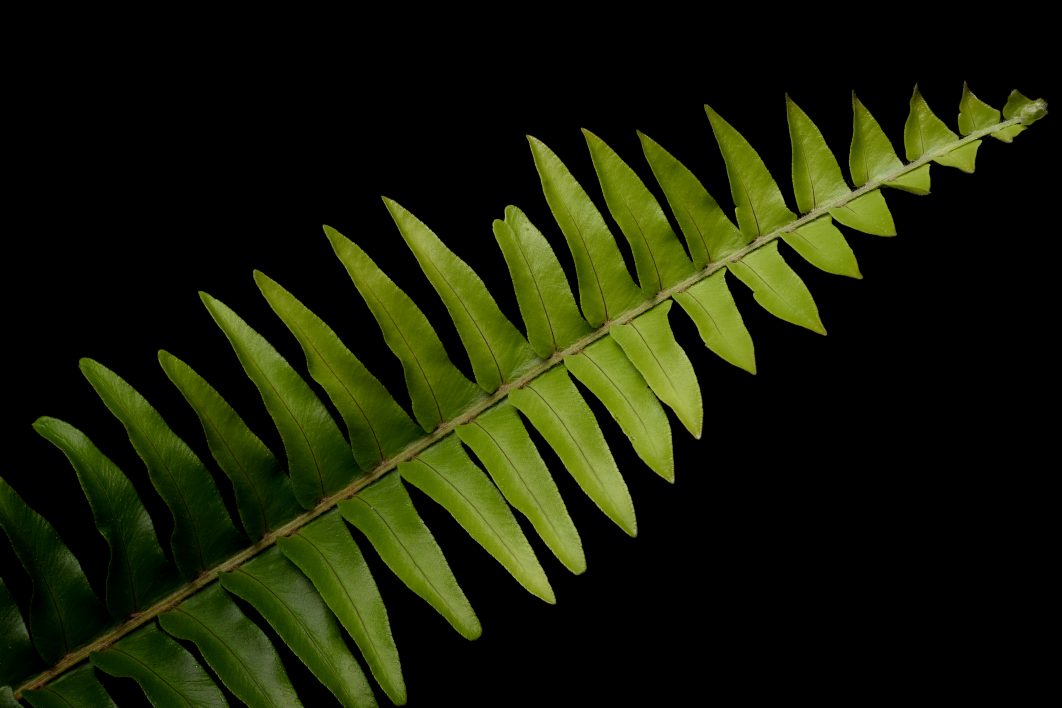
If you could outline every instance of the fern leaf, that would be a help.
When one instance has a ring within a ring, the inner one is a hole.
[[[17,606],[5,584],[0,579],[0,683],[5,685],[21,679],[39,666],[26,626]]]
[[[92,665],[113,676],[131,678],[137,683],[154,706],[185,705],[211,707],[223,707],[228,705],[222,692],[196,658],[154,624],[150,624],[103,651],[91,654]]]
[[[756,367],[753,341],[745,325],[727,284],[725,270],[720,270],[697,283],[684,292],[675,294],[675,299],[695,323],[706,346],[726,361],[751,373],[756,374]]]
[[[91,666],[84,666],[67,674],[44,688],[26,692],[25,697],[33,708],[67,708],[74,706],[89,708],[110,708],[116,705],[98,680]]]

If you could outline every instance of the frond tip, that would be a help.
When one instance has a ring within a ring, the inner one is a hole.
[[[679,309],[691,318],[706,347],[732,366],[756,374],[755,345],[730,288],[739,281],[768,314],[818,334],[827,333],[817,303],[791,262],[794,254],[825,272],[858,279],[863,276],[843,228],[877,236],[896,235],[883,187],[928,195],[932,164],[973,172],[986,136],[1008,143],[1046,115],[1046,103],[1013,92],[1001,111],[982,101],[964,85],[955,133],[914,89],[903,134],[905,163],[868,109],[854,94],[847,173],[810,116],[788,95],[785,101],[791,147],[792,200],[742,133],[710,107],[704,107],[728,174],[733,215],[673,153],[639,132],[645,162],[665,199],[661,203],[630,163],[591,130],[583,132],[604,209],[545,142],[527,138],[546,202],[571,256],[577,281],[574,293],[549,238],[515,205],[492,228],[512,281],[523,327],[507,318],[480,276],[413,213],[389,198],[383,204],[451,319],[471,366],[471,378],[450,358],[434,322],[357,244],[326,225],[324,234],[379,327],[385,344],[401,365],[411,408],[408,412],[335,331],[275,279],[255,270],[257,289],[300,346],[311,382],[244,318],[210,295],[199,294],[276,427],[284,452],[271,450],[217,390],[178,356],[160,350],[158,364],[198,417],[213,462],[203,461],[132,384],[93,359],[81,360],[82,372],[143,462],[157,499],[145,500],[122,470],[80,430],[58,418],[39,417],[33,428],[68,458],[109,555],[104,593],[98,597],[77,559],[49,522],[0,479],[0,523],[33,586],[29,603],[21,607],[0,581],[0,705],[114,705],[98,673],[134,679],[153,704],[224,705],[226,691],[249,704],[301,704],[266,625],[344,706],[375,706],[374,682],[396,705],[406,702],[407,690],[384,599],[361,548],[367,543],[391,573],[468,640],[482,635],[480,619],[417,505],[437,503],[527,592],[552,605],[558,598],[517,512],[564,567],[576,575],[587,569],[583,541],[531,430],[550,447],[580,489],[624,534],[638,535],[634,501],[585,391],[597,398],[650,471],[672,483],[676,476],[671,417],[697,439],[706,425],[698,373],[672,328]],[[144,501],[172,516],[172,535],[160,541]],[[606,214],[627,240],[635,271],[632,276]],[[235,514],[224,505],[215,480],[232,486]]]

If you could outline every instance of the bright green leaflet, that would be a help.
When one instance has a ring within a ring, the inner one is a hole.
[[[916,86],[910,101],[910,113],[905,125],[904,134],[905,153],[908,160],[913,161],[928,153],[934,154],[933,161],[943,165],[955,167],[969,173],[973,173],[977,150],[981,142],[977,140],[955,149],[945,150],[959,138],[931,110]]]
[[[272,452],[248,427],[242,419],[211,385],[183,361],[164,351],[159,351],[158,356],[161,367],[199,417],[211,454],[233,485],[238,511],[244,528],[251,539],[257,539],[296,515],[300,511],[291,487],[291,481]]]
[[[639,133],[644,154],[657,180],[664,192],[670,207],[685,237],[694,265],[701,269],[710,261],[717,261],[743,247],[748,242],[743,234],[737,229],[693,173],[662,147],[646,135]]]
[[[636,536],[637,528],[633,503],[626,485],[618,470],[594,415],[572,382],[563,366],[558,366],[540,376],[523,388],[510,392],[510,401],[532,424],[556,452],[567,469],[582,489],[601,510],[630,536]]]
[[[403,238],[415,256],[422,269],[448,310],[468,354],[476,380],[482,389],[489,393],[529,367],[537,359],[527,341],[501,311],[479,276],[440,241],[426,225],[392,200],[384,199],[385,203]]]
[[[401,362],[415,417],[425,431],[432,431],[442,422],[454,417],[482,396],[482,391],[462,374],[451,361],[433,328],[416,304],[383,273],[362,249],[330,227],[325,227],[325,231],[336,253],[379,325],[388,346]]]
[[[1000,111],[988,105],[975,96],[966,83],[964,83],[958,119],[959,133],[964,136],[968,135],[978,130],[987,128],[1001,121]]]
[[[526,327],[529,341],[538,356],[546,358],[593,331],[580,314],[564,272],[552,248],[541,233],[518,208],[510,206],[505,209],[505,220],[494,220],[493,230],[513,281],[520,311]]]
[[[173,610],[161,615],[159,619],[162,629],[174,637],[190,641],[196,645],[208,664],[233,694],[249,705],[301,706],[279,657],[264,633],[246,617],[218,584],[212,584]]]
[[[199,661],[175,641],[157,628],[155,624],[150,624],[105,650],[91,655],[93,665],[110,675],[134,679],[154,706],[165,708],[191,706],[217,708],[228,706],[224,696],[209,674],[199,665]]]
[[[226,510],[210,473],[190,447],[173,432],[150,403],[118,375],[95,361],[84,359],[80,363],[81,371],[111,412],[125,427],[132,445],[144,462],[153,485],[170,510],[174,523],[170,544],[177,567],[183,576],[189,579],[228,557],[242,546],[242,540]]]
[[[273,347],[227,306],[205,293],[200,293],[200,297],[216,323],[228,339],[247,375],[255,384],[284,444],[293,491],[302,508],[312,508],[322,499],[340,490],[354,478],[356,471],[350,448],[328,410],[303,379]]]
[[[114,463],[101,452],[83,433],[67,423],[54,418],[41,417],[34,424],[34,429],[66,455],[74,469],[92,511],[96,527],[107,542],[110,552],[106,585],[106,604],[113,618],[123,618],[142,608],[161,595],[163,590],[174,580],[169,564],[160,548],[153,524],[129,480]]]
[[[672,408],[681,422],[695,438],[700,438],[703,421],[703,410],[700,388],[691,362],[676,340],[667,319],[672,303],[667,300],[625,325],[614,327],[611,331],[611,337],[617,342],[660,400]]]
[[[403,479],[419,489],[446,509],[462,527],[526,589],[534,595],[551,604],[555,604],[555,596],[543,570],[511,511],[498,490],[469,457],[456,436],[451,435],[430,447],[409,462],[399,463],[398,470]]]
[[[12,548],[32,581],[33,589],[31,604],[27,617],[33,643],[41,657],[53,664],[69,651],[95,636],[107,623],[107,613],[89,586],[81,566],[49,523],[27,505],[24,501],[4,480],[0,479],[0,526],[8,536]]]
[[[22,680],[40,665],[21,614],[2,579],[0,579],[0,686]]]
[[[758,155],[745,138],[711,108],[704,106],[725,162],[737,216],[738,225],[747,242],[776,230],[794,220],[796,216],[786,205],[777,184]]]
[[[692,275],[694,270],[657,200],[635,173],[606,143],[589,131],[583,130],[608,209],[630,244],[643,294],[648,297]]]
[[[68,673],[43,689],[26,692],[25,697],[33,708],[109,708],[116,705],[98,680],[92,666],[84,666]]]
[[[264,274],[255,271],[255,281],[270,306],[299,342],[305,354],[309,371],[313,379],[324,389],[344,420],[355,460],[362,469],[371,469],[382,460],[398,452],[421,436],[422,432],[379,381],[350,351],[328,326],[285,289]]]
[[[842,175],[840,166],[819,130],[811,120],[792,100],[787,97],[787,109],[792,147],[792,176],[798,207],[803,214],[820,207],[827,206],[848,194],[849,188]],[[895,228],[883,196],[877,189],[828,211],[840,223],[864,232],[884,236],[895,236]]]
[[[575,262],[582,314],[594,328],[638,305],[643,296],[629,274],[614,238],[597,208],[560,159],[543,143],[529,136],[532,152],[547,202],[568,244]]]
[[[281,550],[310,580],[325,602],[357,644],[375,678],[392,701],[400,705],[406,702],[406,692],[397,651],[391,632],[387,612],[374,580],[360,550],[350,535],[338,512],[332,511],[304,527],[296,534],[278,541]]]
[[[360,666],[345,644],[335,618],[307,578],[275,546],[235,571],[221,576],[221,584],[227,590],[251,604],[277,632],[283,640],[323,684],[347,707],[376,706],[375,698]]]
[[[438,544],[416,511],[399,475],[389,475],[379,480],[351,499],[339,503],[340,512],[351,523],[366,535],[385,563],[409,588],[432,606],[466,639],[477,639],[482,631],[480,623],[454,576]]]
[[[1042,99],[1030,100],[1015,89],[1009,96],[1002,112],[1005,120],[1020,119],[1020,124],[1008,126],[1002,130],[991,133],[992,136],[1009,143],[1029,126],[1047,114],[1046,103]]]
[[[894,174],[903,167],[903,163],[899,160],[891,143],[877,122],[853,92],[852,98],[853,110],[853,135],[850,152],[849,163],[853,183],[859,188],[868,182]],[[916,194],[928,194],[930,189],[929,165],[924,165],[884,184],[893,187]]]
[[[497,486],[510,504],[528,518],[541,538],[566,568],[577,574],[586,570],[586,563],[579,535],[570,517],[553,479],[519,416],[509,402],[502,402],[479,416],[473,422],[457,427],[456,433],[464,443],[470,447],[484,465]]]
[[[708,348],[726,361],[753,374],[757,373],[753,342],[734,301],[725,279],[726,269],[714,273],[682,293],[676,294],[675,299],[693,320],[703,341]]]
[[[598,398],[624,431],[640,458],[655,472],[668,481],[674,481],[674,461],[670,425],[660,402],[652,392],[642,376],[616,342],[610,338],[604,338],[592,344],[577,355],[566,357],[565,365],[569,372]]]
[[[783,235],[782,239],[808,262],[826,272],[858,279],[862,277],[853,252],[841,233],[834,225],[830,216],[823,216]]]
[[[817,308],[806,286],[796,273],[787,265],[778,252],[777,242],[772,242],[751,253],[741,261],[727,264],[730,271],[751,289],[756,300],[769,312],[782,319],[821,334],[827,333],[819,317]]]

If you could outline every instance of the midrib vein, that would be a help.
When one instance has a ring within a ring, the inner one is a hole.
[[[86,660],[92,652],[101,651],[162,614],[216,580],[221,573],[232,571],[274,545],[278,538],[290,535],[396,468],[399,463],[410,460],[431,445],[453,432],[456,427],[468,423],[508,396],[509,392],[526,385],[570,356],[578,353],[594,342],[608,335],[613,326],[625,324],[675,295],[683,292],[732,263],[740,261],[750,253],[854,200],[929,163],[936,158],[1011,126],[1021,124],[1021,118],[1016,117],[979,130],[930,152],[877,179],[821,205],[804,215],[756,239],[722,259],[709,263],[697,273],[658,293],[654,297],[610,320],[605,321],[598,329],[553,355],[514,380],[504,384],[494,393],[472,404],[457,416],[441,424],[432,432],[393,456],[380,462],[373,470],[338,492],[325,498],[314,507],[267,534],[262,539],[209,570],[160,601],[91,643],[69,654],[54,666],[20,686],[15,694],[16,700],[26,691],[40,688],[56,677]]]

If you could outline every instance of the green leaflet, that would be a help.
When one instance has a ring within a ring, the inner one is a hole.
[[[909,161],[913,161],[927,154],[934,154],[933,161],[942,165],[955,167],[969,173],[973,173],[977,149],[980,145],[980,139],[955,149],[943,150],[959,139],[957,135],[946,126],[931,110],[916,86],[910,101],[910,113],[904,128],[904,140],[906,156]]]
[[[330,227],[325,227],[325,231],[335,251],[378,323],[388,346],[401,361],[415,416],[423,429],[430,432],[442,422],[455,416],[481,397],[483,393],[454,366],[431,325],[416,304],[383,273],[362,249]]]
[[[8,536],[12,548],[32,581],[33,590],[28,622],[33,643],[41,657],[53,664],[68,652],[91,639],[107,622],[106,612],[88,584],[80,564],[47,521],[31,509],[25,502],[4,480],[0,478],[0,526]]]
[[[968,85],[964,82],[959,114],[958,119],[958,124],[961,135],[966,136],[978,130],[987,128],[1000,122],[1001,118],[1000,111],[983,102],[973,94]]]
[[[826,272],[856,278],[862,278],[853,252],[841,233],[833,224],[830,216],[824,216],[810,222],[795,230],[783,234],[782,239],[811,264]]]
[[[93,653],[91,659],[93,665],[111,676],[134,678],[154,706],[197,706],[219,708],[228,706],[224,696],[211,677],[199,664],[197,659],[152,623],[140,629],[104,651]]]
[[[304,351],[311,376],[324,389],[344,420],[355,460],[362,469],[369,470],[384,459],[396,454],[421,436],[422,432],[374,375],[357,359],[328,326],[285,289],[267,276],[257,271],[254,279],[270,306],[297,339]]]
[[[547,202],[568,244],[575,262],[582,312],[585,319],[595,327],[638,305],[642,299],[642,294],[632,280],[614,239],[598,209],[558,157],[542,142],[529,136],[529,142]]]
[[[673,409],[679,419],[695,438],[700,438],[703,422],[703,410],[700,389],[692,364],[676,340],[668,322],[668,316],[672,303],[668,299],[626,324],[612,328],[610,334],[644,378],[658,398]]]
[[[511,275],[521,314],[531,346],[540,357],[547,358],[557,351],[561,350],[593,331],[580,314],[564,272],[552,248],[541,233],[517,207],[510,206],[505,209],[505,219],[493,221],[493,230]]]
[[[366,535],[385,563],[409,588],[432,606],[466,639],[477,639],[483,628],[459,586],[440,548],[414,507],[398,475],[388,475],[364,489],[351,499],[339,503],[340,512],[351,523]]]
[[[991,134],[1004,142],[1010,142],[1030,125],[1040,119],[1047,114],[1046,102],[1041,99],[1030,100],[1015,89],[1009,96],[1003,110],[1003,117],[1008,120],[1019,119],[1021,124],[1013,125]]]
[[[212,317],[229,341],[247,375],[256,385],[264,403],[280,434],[286,453],[293,492],[300,505],[307,510],[324,498],[341,490],[354,478],[356,470],[351,451],[328,410],[302,378],[272,346],[226,305],[202,291],[200,297]]]
[[[603,512],[630,536],[636,536],[637,528],[632,500],[592,412],[570,379],[563,365],[559,365],[520,388],[510,392],[510,402],[527,418],[556,452],[569,472],[583,490]]]
[[[98,680],[92,667],[87,665],[67,673],[42,689],[25,692],[25,699],[35,708],[109,708],[116,705]]]
[[[682,230],[694,264],[698,268],[702,268],[710,261],[718,261],[743,247],[748,241],[730,220],[692,172],[652,139],[639,132],[639,136],[645,156]]]
[[[425,224],[392,200],[384,199],[385,203],[403,238],[412,251],[425,274],[442,300],[452,318],[467,352],[478,384],[489,393],[528,368],[536,358],[528,343],[502,312],[478,275],[441,242]]]
[[[745,138],[711,108],[704,106],[725,162],[733,199],[735,203],[738,225],[747,242],[773,231],[793,221],[796,217],[785,204],[784,199],[775,181],[758,155]]]
[[[284,472],[274,454],[248,427],[242,419],[217,391],[187,364],[165,351],[159,351],[158,358],[161,366],[169,379],[178,389],[199,418],[212,455],[233,485],[238,510],[244,528],[251,539],[257,539],[296,515],[300,510],[293,493],[290,479]]]
[[[308,578],[358,646],[374,676],[390,699],[399,706],[406,702],[406,692],[397,651],[391,632],[387,612],[374,580],[361,552],[337,512],[332,510],[291,536],[277,540],[280,549]]]
[[[726,270],[719,270],[682,293],[676,294],[674,298],[693,320],[706,346],[726,361],[753,374],[756,370],[753,342],[738,310],[725,280]]]
[[[817,308],[809,292],[801,279],[784,261],[778,251],[777,241],[774,241],[748,255],[741,261],[726,264],[730,271],[752,290],[755,298],[767,311],[782,319],[821,334],[826,333],[819,317]]]
[[[651,296],[693,274],[694,270],[657,200],[635,173],[606,143],[585,128],[583,133],[586,140],[608,209],[630,244],[634,257],[639,282],[645,296]]]
[[[100,451],[83,433],[67,423],[54,418],[41,417],[34,424],[34,429],[66,455],[74,469],[92,511],[96,527],[107,542],[110,552],[106,585],[106,603],[112,617],[119,619],[126,617],[159,597],[173,580],[168,563],[159,545],[153,524],[131,483],[116,465]]]
[[[163,630],[175,637],[194,642],[210,667],[237,698],[252,706],[301,706],[279,657],[264,633],[246,617],[218,584],[211,584],[173,610],[159,616],[159,622]]]
[[[465,530],[529,592],[550,604],[555,604],[556,599],[548,580],[531,547],[499,491],[469,457],[456,436],[450,435],[419,454],[413,460],[397,465],[400,475],[445,508]]]
[[[456,428],[457,435],[481,460],[497,486],[511,505],[527,517],[539,535],[554,554],[574,574],[582,573],[587,567],[579,535],[570,517],[553,479],[519,416],[509,402],[501,402],[469,423]]]
[[[668,481],[674,482],[674,461],[670,426],[665,412],[640,373],[617,343],[612,338],[602,338],[577,354],[564,358],[567,369],[601,401],[626,434],[640,458],[655,472]]]
[[[792,147],[792,175],[798,207],[803,214],[828,205],[850,193],[842,175],[840,166],[817,127],[793,101],[787,97],[787,109]],[[875,190],[828,211],[840,223],[867,233],[886,236],[896,235],[893,221],[880,191]],[[826,233],[820,226],[817,233]],[[831,243],[836,243],[837,238],[831,238]],[[838,231],[835,236],[843,240]],[[804,256],[804,251],[794,246]],[[854,255],[850,260],[854,263]]]
[[[81,371],[114,416],[123,424],[134,448],[144,462],[153,485],[171,512],[174,524],[170,542],[177,568],[187,580],[235,553],[242,546],[240,536],[222,502],[210,473],[189,446],[173,432],[150,403],[118,375],[95,361],[83,358],[80,363]]]
[[[361,668],[342,639],[336,620],[310,582],[277,548],[272,548],[232,573],[223,574],[220,579],[224,588],[252,605],[278,633],[283,640],[323,684],[346,706],[376,706],[375,698]]]
[[[853,133],[849,161],[850,171],[853,182],[858,188],[869,182],[879,180],[895,174],[904,167],[896,154],[891,143],[880,126],[853,92],[852,96],[853,110]],[[929,165],[924,165],[897,178],[886,181],[883,185],[918,194],[928,194],[930,189]]]
[[[40,663],[35,653],[20,611],[2,579],[0,579],[0,685],[14,683],[28,676]]]

